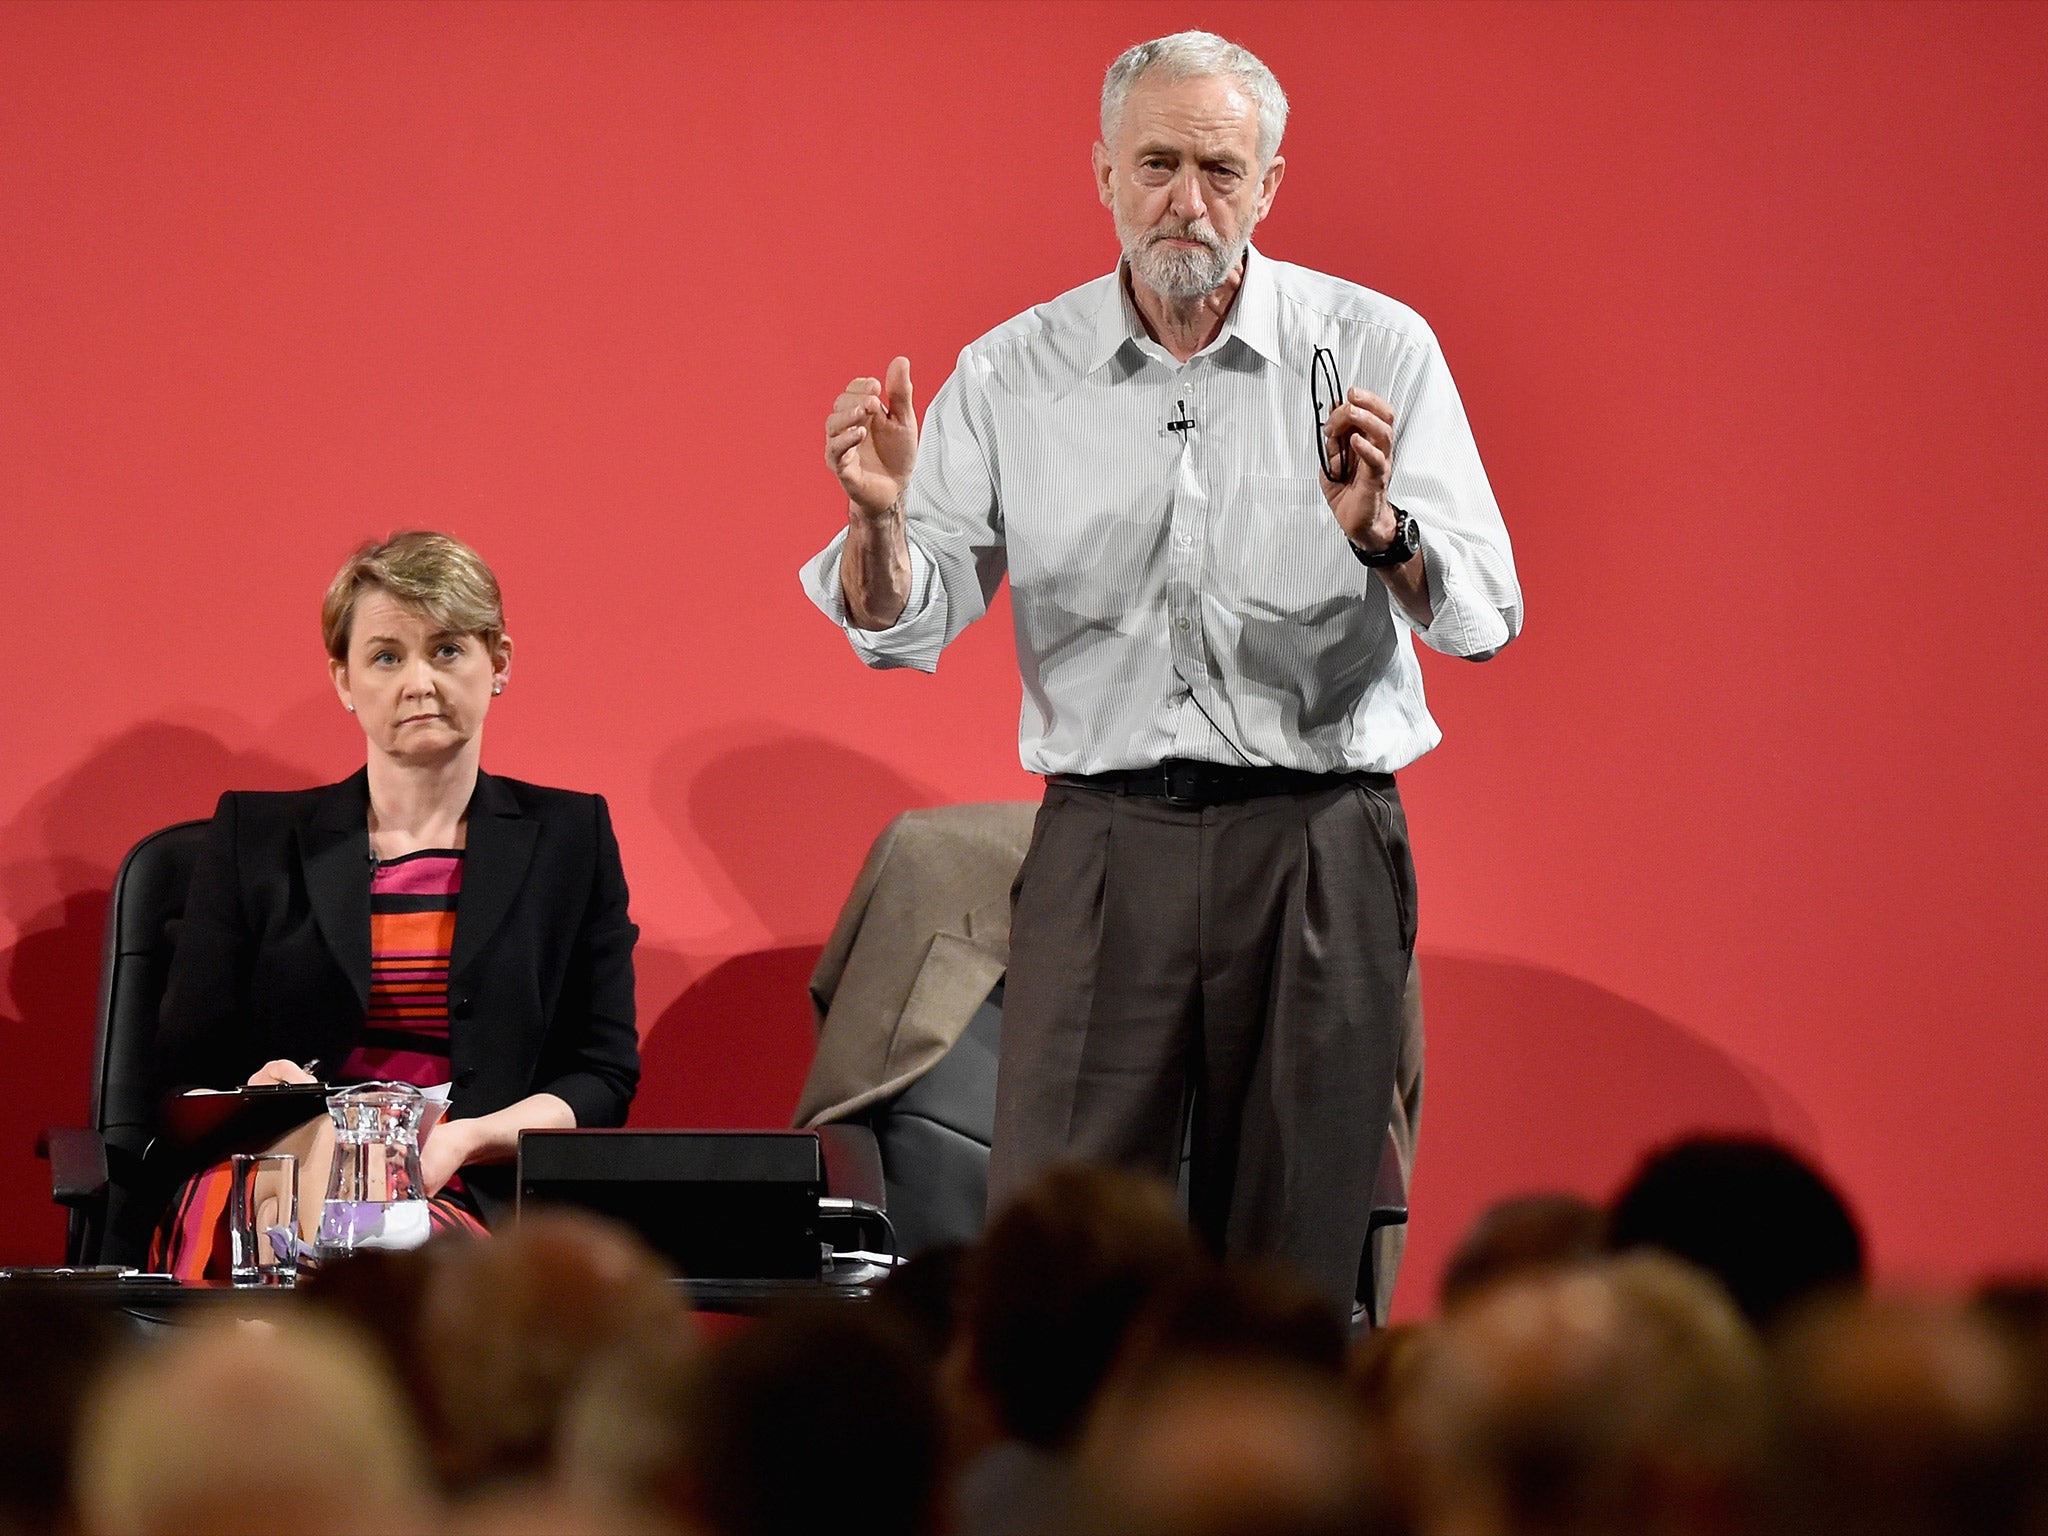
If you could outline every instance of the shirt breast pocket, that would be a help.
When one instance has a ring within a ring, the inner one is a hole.
[[[1247,475],[1241,479],[1235,516],[1226,520],[1230,547],[1218,551],[1246,616],[1300,622],[1329,618],[1335,605],[1356,605],[1362,571],[1353,556],[1315,477]]]

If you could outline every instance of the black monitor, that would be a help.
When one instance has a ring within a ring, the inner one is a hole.
[[[818,1279],[823,1270],[818,1209],[824,1174],[818,1134],[810,1131],[615,1130],[527,1130],[519,1136],[516,1215],[550,1205],[590,1209],[629,1225],[690,1279]]]

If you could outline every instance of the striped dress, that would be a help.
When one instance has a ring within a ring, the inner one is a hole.
[[[366,1025],[360,1041],[330,1081],[338,1085],[374,1081],[399,1081],[425,1088],[448,1083],[451,1075],[447,991],[463,865],[460,850],[428,849],[377,864],[371,883],[371,986]],[[183,1182],[151,1241],[150,1267],[188,1281],[229,1278],[230,1256],[227,1225],[231,1167],[225,1158]],[[458,1172],[429,1202],[433,1230],[484,1230]],[[300,1202],[322,1200],[325,1192],[301,1186]]]

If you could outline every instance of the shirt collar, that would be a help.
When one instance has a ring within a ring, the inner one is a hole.
[[[1269,362],[1279,361],[1276,278],[1271,263],[1253,246],[1248,246],[1244,279],[1217,342],[1235,337]],[[1145,337],[1146,331],[1126,288],[1126,262],[1120,260],[1109,289],[1097,311],[1087,370],[1092,373],[1111,360],[1126,343]]]

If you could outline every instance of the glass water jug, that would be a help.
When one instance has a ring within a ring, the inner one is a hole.
[[[375,1082],[336,1091],[326,1101],[335,1136],[333,1160],[315,1248],[321,1260],[343,1256],[364,1248],[409,1249],[422,1245],[430,1234],[430,1220],[419,1156],[419,1134],[423,1114],[430,1100],[411,1084]]]

